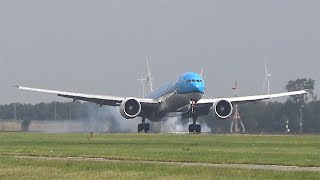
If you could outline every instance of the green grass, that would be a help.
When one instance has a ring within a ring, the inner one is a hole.
[[[7,154],[45,156],[60,156],[62,157],[69,156],[103,157],[116,159],[169,161],[190,162],[227,163],[243,163],[266,164],[288,165],[311,166],[320,166],[320,136],[314,136],[310,135],[300,136],[264,135],[195,135],[187,134],[183,135],[165,134],[95,134],[93,138],[89,138],[89,134],[49,134],[27,133],[0,133],[0,155]]]
[[[0,177],[7,177],[11,179],[65,178],[82,179],[92,178],[101,179],[128,179],[148,178],[169,179],[192,179],[200,176],[201,179],[210,179],[214,177],[220,179],[315,179],[320,177],[320,173],[302,172],[287,172],[223,168],[201,167],[189,167],[173,165],[156,164],[103,162],[64,160],[49,160],[14,158],[13,155],[18,155],[58,157],[76,156],[93,157],[101,157],[113,159],[163,161],[217,163],[241,163],[287,165],[308,166],[320,166],[320,136],[314,135],[293,136],[285,135],[203,135],[186,134],[182,135],[168,134],[95,134],[93,138],[89,138],[89,134],[51,134],[29,133],[0,133]]]
[[[42,160],[7,157],[1,158],[0,169],[0,179],[5,176],[5,179],[289,179],[317,179],[320,174],[313,172],[284,172],[276,171],[254,170],[233,169],[225,168],[194,167],[154,164],[132,163],[115,163],[105,162],[83,161],[61,160]]]

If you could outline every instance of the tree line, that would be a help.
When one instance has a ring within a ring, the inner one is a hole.
[[[241,118],[246,128],[246,131],[250,133],[259,133],[264,132],[268,133],[279,132],[285,132],[289,128],[293,134],[300,131],[300,123],[302,123],[302,131],[305,133],[320,133],[320,103],[314,93],[315,81],[311,79],[302,78],[288,82],[285,88],[288,91],[307,89],[309,94],[305,95],[289,97],[285,102],[265,101],[260,102],[243,104],[239,105]],[[108,108],[114,108],[112,107],[104,107],[100,108],[97,104],[82,102],[50,102],[52,103],[27,104],[15,103],[4,105],[0,105],[0,119],[5,120],[11,120],[13,119],[24,120],[24,126],[28,126],[31,120],[86,120],[94,118],[99,119],[103,118],[109,120],[114,121],[115,117],[111,113],[115,111],[109,111]],[[224,120],[218,120],[209,115],[210,116],[201,118],[200,121],[204,121],[213,132],[222,133],[229,132],[231,122],[231,118]],[[107,113],[101,113],[101,111],[105,111],[107,108]],[[121,118],[119,115],[115,118]]]
[[[246,132],[253,133],[281,133],[287,131],[287,125],[291,133],[300,133],[300,124],[302,121],[302,132],[307,133],[320,133],[320,101],[313,101],[305,104],[303,107],[293,103],[290,100],[285,102],[262,102],[239,105],[241,118],[245,126]],[[231,118],[225,120],[214,120],[204,119],[209,125],[213,130],[213,132],[218,132],[223,133],[229,131],[231,122]]]

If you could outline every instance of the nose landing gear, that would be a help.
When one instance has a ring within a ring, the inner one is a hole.
[[[192,119],[193,123],[189,125],[189,133],[195,133],[193,132],[200,133],[201,133],[201,125],[196,124],[197,116],[198,118],[195,108],[196,101],[192,100],[190,102],[191,109],[190,112],[190,116]]]

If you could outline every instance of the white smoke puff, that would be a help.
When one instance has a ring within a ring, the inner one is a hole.
[[[92,129],[97,131],[95,132],[137,132],[137,127],[140,122],[141,124],[141,118],[139,117],[132,119],[124,119],[119,112],[119,108],[117,107],[104,107],[106,108],[101,108],[99,109],[97,114],[96,115],[94,110],[92,116],[94,119],[94,121],[90,121],[95,123],[94,127],[97,127],[95,128],[90,128]],[[165,118],[160,122],[161,124],[161,132],[173,132],[171,133],[180,132],[188,132],[188,128],[190,123],[183,122],[180,116],[177,116],[173,117],[169,117]],[[211,130],[204,121],[198,121],[200,124],[202,128],[202,132],[206,132],[210,134]],[[104,130],[98,128],[105,127],[107,126],[107,128],[103,128]]]
[[[137,132],[137,127],[140,122],[141,124],[141,118],[138,117],[133,119],[125,119],[124,116],[123,118],[119,112],[119,108],[111,108],[109,112],[110,113],[111,113],[115,121],[118,123],[119,129],[122,132]]]
[[[163,121],[161,123],[161,132],[186,132],[188,129],[188,124],[183,124],[181,118],[177,117],[170,117],[168,118],[167,118]]]
[[[200,123],[201,127],[202,130],[200,130],[204,133],[211,133],[211,128],[208,127],[207,123],[203,122]]]
[[[161,123],[161,132],[169,132],[173,133],[182,132],[188,132],[189,128],[189,124],[191,124],[191,120],[189,123],[184,123],[180,117],[169,117]],[[208,126],[204,121],[199,121],[199,123],[197,123],[201,125],[201,131],[207,133],[211,133],[211,129]]]
[[[137,125],[141,122],[141,118],[129,119],[125,119],[124,116],[123,118],[119,112],[119,108],[117,107],[103,107],[99,109],[97,113],[93,110],[92,109],[91,118],[91,123],[95,123],[90,125],[92,126],[93,131],[102,132],[137,132]],[[103,130],[99,129],[104,126]]]

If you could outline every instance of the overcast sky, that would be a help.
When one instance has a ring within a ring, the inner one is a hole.
[[[12,86],[17,85],[100,94],[127,96],[141,96],[141,85],[137,80],[146,69],[145,51],[148,51],[153,75],[155,79],[154,86],[159,87],[162,83],[176,79],[181,73],[189,71],[199,72],[203,66],[207,88],[206,97],[232,96],[233,81],[238,79],[241,95],[261,94],[264,77],[264,63],[266,62],[272,74],[271,83],[271,92],[282,92],[287,81],[301,77],[314,78],[320,85],[320,0],[267,0],[263,1],[251,0],[220,0],[96,0],[0,0],[0,104],[15,102],[32,103],[44,101],[66,100],[52,95],[34,93],[16,90]],[[320,94],[319,87],[316,93]]]

